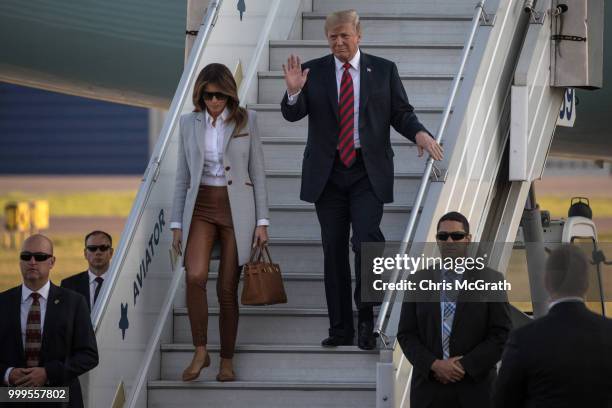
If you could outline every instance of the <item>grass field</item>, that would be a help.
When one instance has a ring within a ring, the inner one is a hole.
[[[0,194],[0,209],[4,209],[7,202],[14,201],[29,201],[35,199],[49,200],[49,211],[52,216],[114,216],[127,217],[136,196],[136,191],[93,191],[71,192],[43,193],[27,193],[16,191]]]
[[[49,201],[50,213],[54,216],[114,216],[127,217],[136,196],[136,191],[122,191],[92,191],[41,193],[27,193],[15,191],[0,193],[0,208],[4,208],[7,202],[24,200],[43,199]],[[560,195],[538,196],[539,207],[550,212],[553,218],[566,217],[570,202],[568,197]],[[591,197],[590,202],[594,216],[602,218],[612,218],[612,197]]]
[[[21,200],[44,199],[49,200],[51,215],[58,217],[127,217],[137,191],[123,191],[72,191],[36,194],[19,192],[0,193],[0,210],[8,201]],[[83,257],[83,246],[82,235],[54,234],[56,264],[51,273],[51,280],[58,284],[61,279],[86,269],[87,265]],[[18,260],[18,249],[12,249],[0,248],[0,291],[7,289],[20,283],[21,279]],[[541,208],[549,210],[553,218],[566,217],[570,199],[566,197],[549,195],[537,197]],[[602,218],[612,218],[612,197],[593,197],[590,201],[595,215]],[[513,271],[512,276],[520,277],[525,276],[524,261],[513,260],[511,267]],[[600,231],[599,240],[603,242],[612,242],[612,231]],[[612,254],[607,254],[609,259],[612,259]],[[115,247],[119,246],[114,242]]]

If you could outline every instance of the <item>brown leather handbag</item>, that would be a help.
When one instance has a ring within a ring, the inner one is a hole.
[[[267,305],[287,303],[287,298],[283,283],[281,272],[279,265],[272,262],[267,245],[253,247],[249,262],[244,265],[244,281],[241,302],[244,305]]]

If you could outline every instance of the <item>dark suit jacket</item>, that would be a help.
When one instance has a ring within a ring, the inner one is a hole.
[[[431,403],[435,394],[450,392],[455,394],[463,407],[490,407],[490,389],[495,376],[497,362],[501,356],[504,344],[511,329],[510,309],[505,295],[501,296],[504,301],[480,302],[473,298],[468,301],[461,301],[466,298],[459,293],[450,340],[450,357],[462,355],[461,363],[467,373],[461,381],[445,385],[438,382],[434,377],[430,368],[435,360],[443,358],[441,339],[441,316],[439,292],[433,292],[429,301],[404,301],[398,329],[397,339],[405,355],[413,366],[411,389],[411,407],[425,407]],[[480,278],[493,283],[504,278],[500,273],[489,269],[481,271],[466,272],[464,279],[475,280]],[[417,281],[423,279],[439,281],[439,271],[420,271],[412,278]]]
[[[90,291],[89,279],[88,270],[69,277],[62,280],[60,286],[74,291],[80,294],[85,297],[88,308],[89,309],[91,308]]]
[[[49,387],[69,387],[70,401],[68,408],[83,408],[82,395],[78,377],[98,365],[98,351],[88,309],[82,296],[66,289],[58,287],[51,283],[44,324],[40,360],[40,365],[46,369]],[[0,310],[4,316],[0,321],[0,374],[3,378],[8,367],[25,367],[26,363],[22,341],[20,316],[21,300],[21,285],[0,294]],[[43,404],[48,408],[63,406],[60,404]],[[29,406],[19,403],[14,406],[23,408]]]
[[[612,407],[612,320],[604,318],[588,310],[582,302],[563,302],[552,307],[548,314],[512,332],[503,354],[502,363],[494,389],[494,406],[499,408],[512,407],[539,407],[543,408],[586,407]]]
[[[416,133],[421,130],[427,131],[419,121],[410,105],[396,66],[393,62],[361,52],[360,67],[360,97],[359,130],[362,155],[369,178],[376,196],[383,202],[388,203],[393,201],[393,153],[390,140],[390,125],[401,134],[414,142]],[[288,98],[286,93],[281,104],[282,113],[285,119],[292,122],[297,121],[308,115],[308,138],[304,154],[302,173],[301,199],[308,202],[315,202],[321,193],[331,173],[337,148],[339,128],[338,97],[334,57],[330,55],[306,62],[301,68],[310,68],[307,81],[294,105],[287,105]]]

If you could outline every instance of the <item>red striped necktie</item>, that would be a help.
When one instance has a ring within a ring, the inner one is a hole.
[[[39,366],[39,357],[42,339],[41,332],[41,312],[39,300],[40,294],[35,292],[30,295],[32,299],[32,303],[27,317],[26,330],[25,343],[26,367],[35,367]]]
[[[341,81],[339,103],[340,132],[337,146],[341,160],[348,169],[355,161],[356,157],[356,152],[354,144],[354,95],[353,82],[349,70],[351,66],[348,62],[343,65],[344,70]]]

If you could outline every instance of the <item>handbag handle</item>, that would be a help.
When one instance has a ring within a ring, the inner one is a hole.
[[[263,255],[261,245],[256,245],[258,246],[253,247],[250,254],[249,263],[253,263],[256,259],[257,262],[261,262],[263,257]]]
[[[270,263],[272,263],[271,257],[269,251],[267,244],[261,244],[263,245],[258,245],[252,248],[249,260],[249,264],[255,261],[260,262],[264,261]],[[264,253],[265,250],[265,255]]]
[[[262,245],[262,249],[265,250],[265,256],[262,256],[263,260],[271,264],[273,263],[269,251],[267,243],[265,243]],[[264,255],[264,251],[262,251],[261,254]]]

